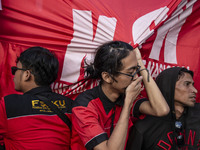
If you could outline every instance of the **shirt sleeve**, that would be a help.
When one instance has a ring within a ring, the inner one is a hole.
[[[108,139],[107,133],[105,132],[98,119],[98,112],[93,108],[89,104],[87,107],[81,106],[77,106],[72,109],[72,122],[74,127],[81,139],[85,146],[88,150],[93,149],[95,146]]]
[[[140,105],[144,102],[149,100],[145,98],[140,98],[142,99],[138,99],[133,103],[132,112],[131,110],[132,114],[131,112],[131,118],[132,122],[134,122],[138,120],[139,119],[144,119],[146,115],[141,113],[139,110]]]

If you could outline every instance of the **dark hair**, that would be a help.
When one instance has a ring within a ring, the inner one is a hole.
[[[23,68],[26,69],[30,70],[32,74],[33,74],[35,79],[35,83],[40,86],[48,86],[53,82],[56,80],[58,71],[59,63],[57,59],[54,54],[49,51],[49,50],[42,47],[33,47],[29,48],[20,54],[20,56],[18,57],[16,62],[20,62],[21,63]]]
[[[101,74],[104,71],[109,73],[112,75],[117,75],[118,73],[116,72],[121,70],[122,66],[121,60],[127,56],[129,55],[130,51],[134,50],[133,49],[133,47],[127,43],[120,41],[110,41],[112,42],[108,42],[100,46],[96,49],[96,55],[94,59],[94,62],[89,65],[87,65],[86,70],[87,75],[89,78],[98,79],[98,78],[102,79]]]
[[[183,76],[184,76],[185,73],[189,73],[193,78],[193,71],[189,70],[185,68],[182,68],[179,72],[178,74],[177,81]]]

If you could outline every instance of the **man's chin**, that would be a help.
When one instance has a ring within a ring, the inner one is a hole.
[[[188,107],[194,107],[196,102],[197,101],[193,102],[192,101],[189,105],[188,103]]]
[[[16,91],[19,92],[23,92],[19,89],[15,88]]]

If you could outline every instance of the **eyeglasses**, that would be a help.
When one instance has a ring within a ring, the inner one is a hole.
[[[133,74],[128,74],[121,72],[116,72],[127,76],[129,76],[133,78],[130,80],[133,80],[135,75],[139,73],[140,71],[141,66],[137,65],[138,66],[134,66],[136,67],[132,69],[136,69],[136,72]]]
[[[183,127],[181,126],[183,126],[181,122],[180,121],[176,121],[175,124],[175,130],[177,134],[178,134],[176,138],[177,140],[177,145],[180,147],[184,145],[184,137],[182,133],[181,132]]]
[[[29,69],[27,69],[19,68],[14,66],[12,68],[11,66],[11,71],[12,75],[16,75],[15,74],[17,70],[21,70],[25,71]]]

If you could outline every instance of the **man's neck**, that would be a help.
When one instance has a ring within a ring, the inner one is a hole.
[[[118,98],[120,95],[119,93],[113,91],[111,87],[110,89],[110,86],[106,84],[102,84],[101,89],[102,87],[102,90],[106,96],[107,96],[110,101],[115,102]]]
[[[22,92],[25,93],[31,90],[32,89],[37,88],[35,87],[40,87],[38,85],[34,84],[30,84],[28,85],[24,88]]]
[[[176,119],[178,119],[182,116],[184,111],[184,107],[182,105],[176,104],[175,105],[175,111]]]

